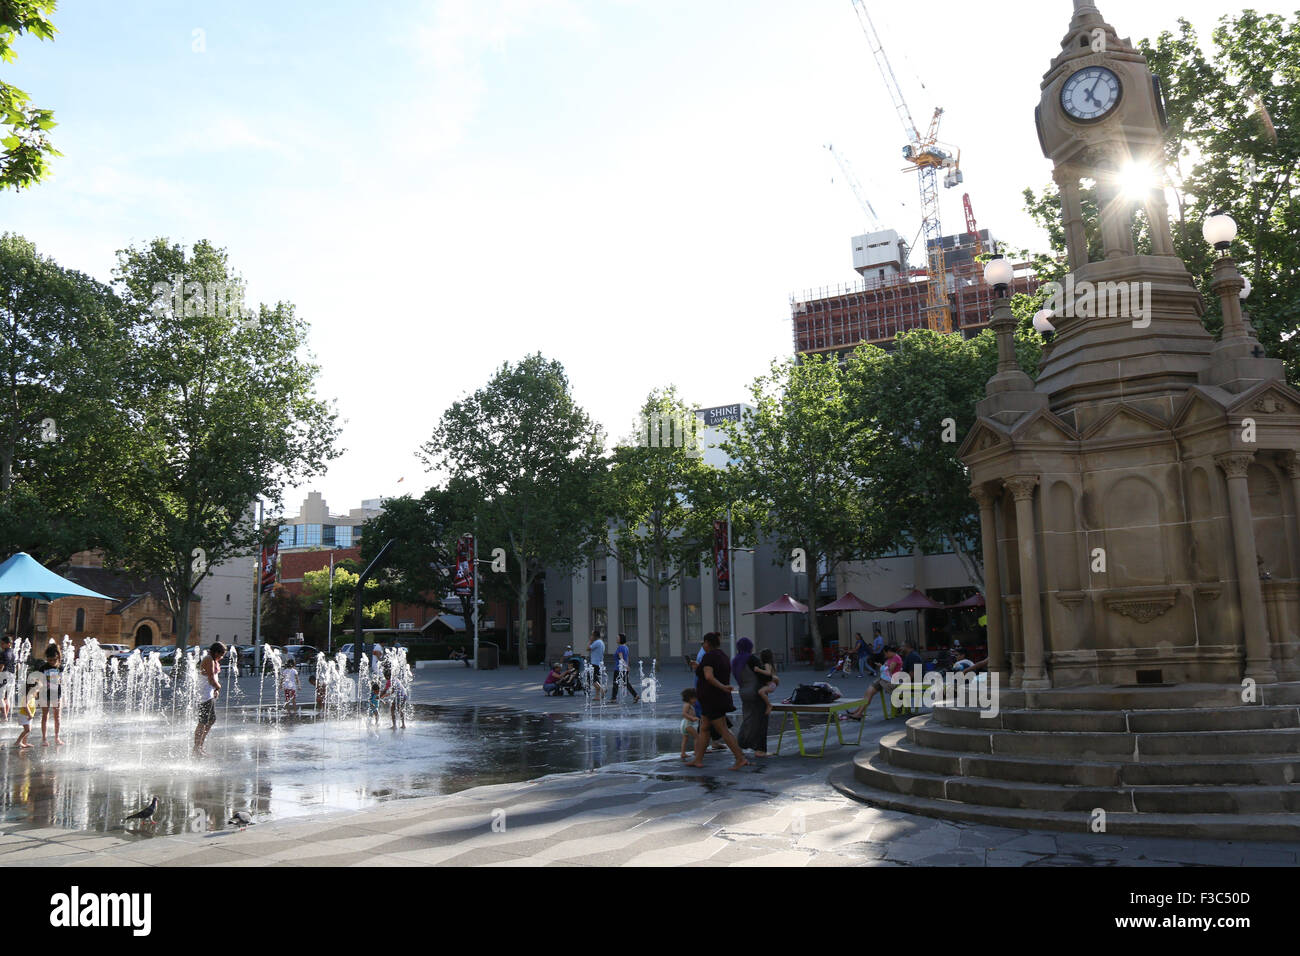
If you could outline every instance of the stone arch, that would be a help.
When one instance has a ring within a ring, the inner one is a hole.
[[[133,633],[132,647],[138,647],[148,645],[154,645],[158,643],[157,637],[159,629],[156,623],[146,619],[138,622]]]
[[[1168,565],[1162,522],[1162,497],[1159,490],[1146,476],[1129,474],[1119,478],[1104,494],[1102,506],[1105,515],[1107,566],[1110,579],[1123,581],[1131,586],[1168,584]]]

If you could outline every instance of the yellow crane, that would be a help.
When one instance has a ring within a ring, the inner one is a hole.
[[[945,333],[952,331],[951,309],[949,305],[939,200],[938,179],[940,171],[944,173],[943,187],[950,188],[961,183],[964,177],[960,169],[960,150],[939,142],[938,133],[943,110],[936,107],[925,135],[918,131],[886,53],[863,0],[852,0],[854,8],[908,139],[902,155],[910,164],[904,171],[917,173],[922,214],[922,239],[926,253],[928,284],[927,327]]]

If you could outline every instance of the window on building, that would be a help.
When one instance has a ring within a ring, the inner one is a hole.
[[[324,525],[322,531],[322,542],[324,546],[331,547],[335,547],[336,537],[336,526],[330,525]]]
[[[317,547],[321,546],[322,540],[322,525],[318,524],[308,524],[301,526],[304,532],[305,538],[302,544],[308,547]]]
[[[670,619],[668,606],[660,605],[656,611],[656,631],[658,632],[659,646],[664,649],[668,649]]]
[[[74,631],[78,632],[84,632],[85,628],[85,609],[80,608],[76,611]]]
[[[294,547],[295,535],[295,526],[291,525],[286,525],[280,528],[279,537],[279,543],[281,548],[290,548]]]
[[[697,604],[686,604],[685,609],[685,635],[687,642],[693,644],[699,642],[702,637],[702,619],[701,606]]]
[[[593,581],[605,581],[607,576],[607,567],[608,551],[605,545],[601,544],[598,548],[591,559],[591,577]]]
[[[636,570],[633,566],[625,562],[622,565],[622,579],[625,581],[637,580]]]
[[[228,594],[225,597],[225,603],[230,605],[231,601],[231,596],[232,595]]]
[[[354,528],[351,526],[336,526],[334,530],[335,539],[334,542],[336,547],[341,548],[345,548],[353,546],[354,540]]]
[[[591,610],[591,631],[599,630],[603,634],[607,634],[607,629],[608,617],[606,608],[599,608],[593,607]]]
[[[637,639],[637,608],[633,607],[626,607],[621,609],[621,615],[622,621],[621,632],[627,636],[629,644],[634,644]]]
[[[730,628],[730,605],[727,603],[719,603],[716,609],[717,613],[715,618],[717,631],[723,636],[729,638],[731,633]]]

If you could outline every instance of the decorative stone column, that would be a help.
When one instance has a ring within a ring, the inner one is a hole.
[[[1246,676],[1261,684],[1277,682],[1271,659],[1262,590],[1257,569],[1257,553],[1247,481],[1248,469],[1254,458],[1254,453],[1238,452],[1216,456],[1215,460],[1226,476],[1233,539],[1245,638]]]
[[[1293,451],[1289,451],[1280,454],[1277,461],[1290,479],[1293,495],[1293,503],[1296,510],[1295,518],[1297,526],[1296,531],[1300,541],[1300,455]],[[1292,556],[1293,568],[1297,567],[1294,556]],[[1300,577],[1300,573],[1293,572],[1293,577]]]
[[[1021,611],[1024,648],[1024,667],[1021,687],[1026,690],[1050,689],[1051,685],[1044,666],[1044,652],[1041,603],[1036,546],[1036,530],[1032,500],[1035,488],[1040,480],[1037,476],[1016,476],[1006,479],[1004,486],[1014,496],[1016,510],[1022,604]]]
[[[977,486],[972,489],[972,495],[979,505],[982,549],[984,572],[988,643],[987,653],[988,662],[987,671],[1006,674],[1006,650],[1004,642],[1002,616],[1002,592],[997,543],[995,507],[997,496],[987,486]]]
[[[1054,176],[1060,193],[1064,234],[1066,241],[1070,270],[1075,271],[1088,263],[1088,247],[1082,209],[1081,194],[1078,177],[1074,171],[1065,167],[1057,167]]]

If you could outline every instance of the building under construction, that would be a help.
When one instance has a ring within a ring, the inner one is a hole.
[[[819,289],[792,298],[793,341],[795,353],[845,353],[864,343],[888,349],[898,333],[932,326],[933,311],[930,304],[930,279],[926,270],[909,268],[907,243],[893,230],[884,230],[852,238],[854,267],[862,278],[857,283]],[[988,229],[975,234],[968,232],[935,240],[943,244],[945,281],[953,331],[970,338],[986,327],[992,310],[992,289],[983,281],[983,266],[974,259],[978,249],[996,248]],[[1011,293],[1032,293],[1039,284],[1029,264],[1017,264]]]

